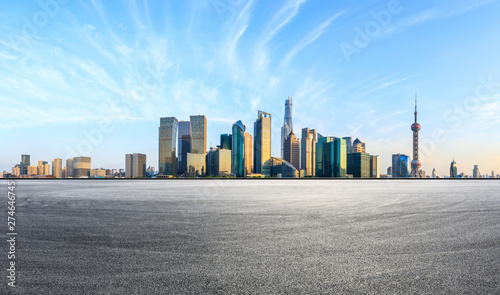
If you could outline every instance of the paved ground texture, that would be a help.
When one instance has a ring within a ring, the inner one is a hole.
[[[0,288],[0,294],[370,294],[500,294],[500,181],[453,180],[224,180],[136,180],[114,181],[108,180],[28,181],[17,180],[16,226],[18,234],[16,249],[16,290],[7,286],[7,241],[2,242],[0,256],[3,272]],[[7,225],[7,181],[0,181],[2,193],[0,219]]]

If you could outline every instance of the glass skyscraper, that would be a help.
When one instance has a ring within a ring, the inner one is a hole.
[[[252,136],[247,132],[245,132],[245,143],[244,141],[245,149],[245,164],[246,174],[248,174],[252,173],[253,163],[253,149]]]
[[[244,147],[245,139],[245,130],[246,128],[240,120],[233,124],[232,129],[232,138],[231,161],[231,171],[234,176],[239,177],[246,177],[245,160],[245,145]]]
[[[457,168],[457,164],[454,159],[451,163],[450,168],[450,178],[457,178],[458,176]]]
[[[399,154],[393,154],[392,157],[392,177],[395,178],[405,178],[410,176],[410,175],[409,163],[410,165],[409,156],[406,155],[397,153]]]
[[[231,150],[232,146],[232,135],[230,134],[221,134],[220,139],[220,148],[222,149],[226,149]]]
[[[24,154],[22,154],[21,157],[20,169],[20,173],[21,175],[25,175],[28,174],[27,170],[30,165],[30,155]]]
[[[287,137],[285,140],[284,147],[284,157],[283,159],[294,166],[297,170],[300,170],[300,142],[292,131]]]
[[[370,178],[370,154],[361,152],[356,153],[347,153],[347,174],[351,175],[355,178]]]
[[[73,160],[73,177],[76,178],[85,178],[89,177],[89,175],[91,168],[91,158],[89,157],[75,157]]]
[[[174,117],[166,117],[160,118],[159,137],[159,175],[169,175],[176,176],[177,167],[176,152],[176,145],[178,125],[178,120]]]
[[[286,139],[287,136],[291,133],[293,129],[292,120],[292,99],[293,98],[289,97],[285,100],[284,113],[284,122],[283,126],[281,130],[281,157],[284,158],[284,143]]]
[[[300,169],[305,170],[305,176],[314,176],[316,171],[316,145],[317,137],[316,130],[307,128],[302,128],[301,147],[301,164]]]
[[[178,149],[177,151],[178,155],[178,159],[177,174],[181,175],[186,172],[187,168],[187,162],[186,156],[187,158],[187,153],[191,153],[191,136],[190,121],[179,121],[178,126]]]
[[[346,143],[345,139],[337,138],[333,138],[333,141],[325,142],[323,143],[322,152],[322,156],[323,160],[322,165],[323,168],[322,177],[340,178],[345,178],[347,175],[347,150]]]
[[[196,116],[190,116],[191,140],[191,153],[198,154],[205,154],[207,151],[207,121],[205,115],[198,115]]]
[[[258,110],[258,117],[254,125],[254,173],[261,173],[262,166],[267,160],[271,158],[271,114]],[[233,134],[233,142],[234,140],[234,132]]]
[[[320,135],[318,138],[318,141],[316,145],[316,176],[318,177],[327,177],[325,176],[324,176],[323,163],[324,158],[323,155],[324,155],[323,151],[324,143],[333,142],[335,138],[336,137],[325,137]]]

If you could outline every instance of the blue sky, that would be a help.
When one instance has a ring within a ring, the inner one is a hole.
[[[272,155],[280,155],[280,129],[283,122],[283,103],[288,96],[293,97],[293,121],[295,133],[299,134],[302,127],[314,128],[323,135],[358,137],[366,143],[367,152],[381,156],[381,173],[391,164],[391,154],[400,152],[411,155],[411,124],[413,120],[414,92],[418,91],[421,147],[421,160],[428,175],[435,167],[439,175],[449,174],[449,163],[455,158],[460,172],[472,174],[473,165],[478,164],[482,173],[500,173],[500,51],[500,1],[329,1],[307,0],[265,1],[260,0],[114,1],[41,0],[42,6],[36,1],[4,1],[0,10],[0,90],[1,141],[0,170],[8,170],[19,161],[22,153],[30,154],[32,163],[81,155],[92,156],[92,168],[124,168],[124,154],[138,152],[147,153],[147,163],[157,167],[159,117],[175,116],[180,120],[188,120],[190,115],[205,114],[208,121],[208,142],[215,146],[221,133],[229,133],[234,122],[241,119],[251,134],[259,108],[273,115]]]

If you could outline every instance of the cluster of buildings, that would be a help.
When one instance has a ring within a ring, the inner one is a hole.
[[[283,125],[281,129],[281,158],[271,156],[271,128],[272,117],[270,113],[259,110],[253,126],[253,136],[241,120],[234,123],[230,133],[220,135],[220,144],[207,150],[207,118],[203,115],[190,116],[188,121],[180,121],[175,117],[160,117],[159,135],[158,172],[152,167],[146,167],[146,155],[139,153],[125,154],[125,169],[91,169],[91,157],[77,157],[66,160],[66,166],[62,168],[62,160],[58,158],[52,161],[52,171],[47,161],[38,161],[38,165],[30,166],[30,155],[22,155],[20,164],[14,166],[11,173],[4,172],[1,176],[5,177],[38,178],[135,178],[154,177],[161,178],[184,177],[235,177],[239,178],[268,177],[288,178],[309,177],[336,178],[437,178],[435,168],[430,176],[426,176],[419,159],[419,132],[421,127],[417,120],[417,98],[415,95],[415,105],[414,122],[411,126],[412,133],[413,160],[407,154],[392,154],[392,166],[388,167],[387,174],[380,174],[380,156],[367,153],[365,143],[357,138],[347,137],[323,136],[314,129],[303,128],[299,134],[300,138],[294,133],[292,115],[292,97],[285,100]],[[469,178],[465,173],[457,174],[457,163],[453,160],[450,169],[450,178]],[[494,172],[489,176],[480,174],[477,164],[471,178],[495,178]]]

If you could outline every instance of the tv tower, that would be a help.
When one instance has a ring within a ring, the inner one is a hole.
[[[415,92],[415,112],[414,114],[415,118],[415,122],[411,125],[411,129],[413,132],[413,159],[411,162],[412,173],[412,177],[417,178],[421,178],[421,174],[419,172],[420,166],[421,168],[421,163],[418,157],[419,143],[419,132],[421,127],[419,123],[417,123],[417,95]]]

